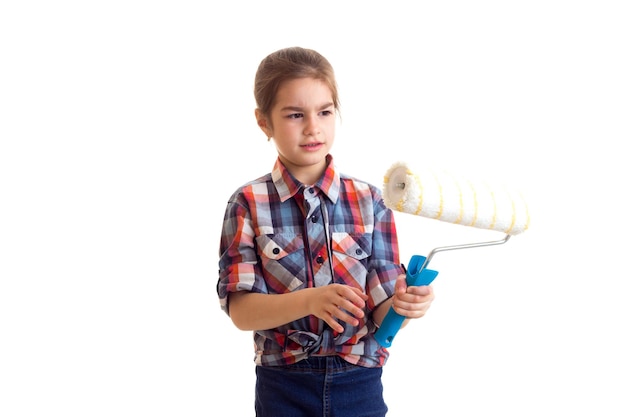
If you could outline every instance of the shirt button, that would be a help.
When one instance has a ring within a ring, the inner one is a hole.
[[[361,255],[362,254],[362,250],[359,248],[360,249],[356,249],[356,253],[357,255]]]
[[[317,223],[318,219],[316,215],[314,215],[311,217],[311,221],[314,223]]]
[[[323,264],[324,262],[324,258],[322,256],[318,256],[316,259],[316,262],[319,264]]]
[[[279,248],[275,248],[271,251],[274,252],[272,253],[276,255],[280,253],[280,249]]]
[[[309,190],[308,190],[310,194],[313,194],[315,192],[313,188],[309,188]]]

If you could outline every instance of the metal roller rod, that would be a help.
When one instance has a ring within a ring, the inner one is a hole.
[[[489,246],[504,244],[510,239],[511,235],[506,235],[503,239],[495,241],[491,241],[472,243],[440,247],[432,249],[425,261],[420,271],[426,268],[435,254],[440,252],[461,249]]]

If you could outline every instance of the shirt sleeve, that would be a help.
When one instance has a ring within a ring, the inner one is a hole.
[[[244,291],[267,293],[264,280],[262,278],[262,272],[258,262],[255,240],[255,234],[248,206],[241,194],[236,194],[229,202],[225,211],[220,243],[219,258],[219,278],[217,286],[217,291],[222,309],[228,314],[228,295],[233,292]]]
[[[393,295],[397,276],[404,273],[400,263],[398,242],[394,216],[393,211],[386,207],[383,202],[380,194],[375,188],[373,192],[373,197],[375,201],[374,208],[374,225],[372,237],[372,251],[367,281],[367,291],[370,296],[368,300],[368,306],[370,310],[374,309],[381,303]]]

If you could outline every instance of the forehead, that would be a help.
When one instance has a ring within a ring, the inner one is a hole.
[[[276,99],[276,103],[279,108],[284,105],[295,106],[303,106],[310,105],[315,106],[323,104],[333,103],[332,93],[328,85],[322,80],[311,78],[299,78],[286,81],[281,84],[277,92]]]

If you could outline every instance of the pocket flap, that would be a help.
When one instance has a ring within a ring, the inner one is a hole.
[[[259,248],[264,257],[273,260],[279,260],[290,254],[302,249],[303,245],[302,238],[296,235],[284,235],[263,235],[256,237],[256,241]]]
[[[371,240],[371,234],[353,235],[346,232],[335,232],[332,236],[333,250],[347,255],[355,259],[360,260],[370,256]]]

